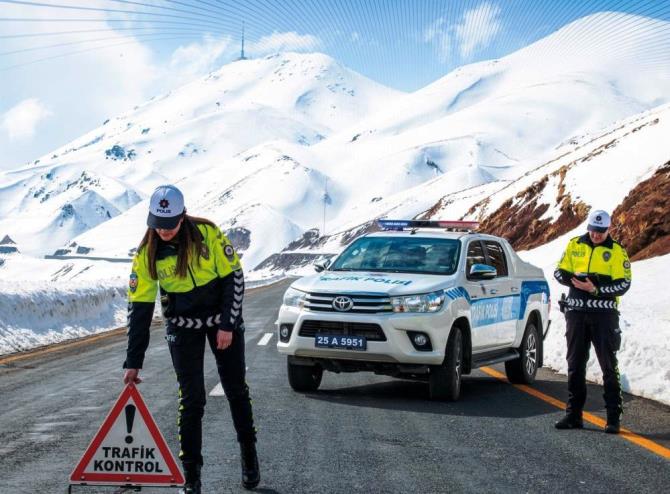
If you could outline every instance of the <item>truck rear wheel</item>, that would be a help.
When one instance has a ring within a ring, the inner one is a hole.
[[[317,390],[321,382],[323,373],[323,369],[318,365],[308,366],[310,365],[300,365],[292,363],[289,357],[287,360],[287,370],[289,383],[292,389],[299,392],[308,392]]]
[[[431,367],[429,377],[429,395],[431,400],[438,400],[457,401],[460,395],[462,365],[463,361],[463,338],[461,328],[455,325],[452,330],[447,343],[444,361],[442,365]]]
[[[542,343],[539,337],[538,331],[534,322],[528,321],[525,332],[519,349],[520,357],[516,359],[505,362],[505,368],[507,377],[510,382],[520,384],[530,384],[534,383],[538,367],[540,352],[540,346]]]

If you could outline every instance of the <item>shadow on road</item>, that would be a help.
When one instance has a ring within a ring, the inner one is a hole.
[[[444,402],[430,401],[428,393],[428,385],[423,382],[398,380],[362,385],[323,389],[305,396],[311,399],[362,407],[445,415],[518,418],[542,415],[557,412],[556,408],[533,397],[520,392],[510,385],[488,377],[465,377],[462,384],[461,397],[458,402]],[[561,383],[545,383],[561,386]]]

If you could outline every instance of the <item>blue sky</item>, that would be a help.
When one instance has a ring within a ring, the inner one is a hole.
[[[455,1],[441,0],[253,0],[247,1],[177,0],[0,0],[0,170],[18,167],[100,125],[104,119],[123,112],[153,96],[196,78],[238,57],[241,26],[245,23],[248,56],[256,57],[279,51],[321,51],[377,82],[405,91],[414,91],[442,77],[460,65],[501,57],[544,37],[572,21],[596,12],[609,11],[635,14],[670,21],[670,0],[608,1],[545,0]],[[612,25],[615,30],[617,16],[612,16]]]

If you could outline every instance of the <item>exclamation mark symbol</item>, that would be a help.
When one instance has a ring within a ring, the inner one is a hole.
[[[130,445],[133,441],[133,438],[131,434],[135,415],[136,409],[135,405],[130,404],[125,407],[126,422],[128,435],[125,438],[125,442]]]

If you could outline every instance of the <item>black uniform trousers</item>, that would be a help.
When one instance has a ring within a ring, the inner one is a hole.
[[[206,402],[206,392],[203,373],[205,340],[207,340],[215,358],[220,380],[229,403],[233,422],[239,442],[255,441],[256,433],[254,426],[251,402],[248,387],[245,380],[245,348],[244,333],[234,332],[232,344],[225,350],[216,349],[216,328],[189,329],[168,326],[166,338],[168,342],[172,360],[179,384],[178,428],[180,447],[179,457],[185,465],[196,463],[202,465],[203,459],[201,454],[202,440],[202,419]]]
[[[616,353],[619,349],[621,341],[618,312],[591,312],[568,310],[566,314],[566,324],[568,375],[568,389],[569,395],[566,410],[568,414],[581,415],[585,402],[587,393],[586,380],[586,366],[589,359],[589,350],[592,342],[603,374],[604,396],[605,404],[608,414],[620,414],[622,410],[622,400],[620,380]]]

